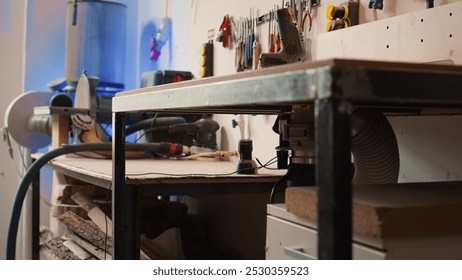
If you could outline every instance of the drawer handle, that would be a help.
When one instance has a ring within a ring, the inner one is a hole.
[[[309,254],[305,253],[303,248],[294,246],[292,247],[284,247],[284,254],[287,256],[294,258],[298,260],[316,260],[317,258]]]

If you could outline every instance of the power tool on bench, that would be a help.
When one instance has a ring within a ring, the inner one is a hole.
[[[168,118],[176,118],[175,123],[171,123],[167,125],[160,125],[156,127],[150,127],[148,121],[144,121],[147,123],[146,132],[146,141],[152,142],[166,141],[180,143],[189,146],[194,146],[213,150],[217,149],[216,136],[216,132],[219,128],[219,124],[213,120],[212,115],[196,114],[183,114],[172,117],[172,115],[153,114],[147,114],[156,120]],[[190,80],[194,77],[191,72],[185,71],[163,70],[143,72],[141,82],[141,87],[154,86]]]

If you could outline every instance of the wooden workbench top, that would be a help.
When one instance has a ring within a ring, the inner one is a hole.
[[[258,175],[243,175],[235,173],[236,167],[236,162],[232,161],[207,161],[185,160],[161,159],[128,159],[126,162],[126,184],[161,184],[166,183],[170,184],[175,183],[181,184],[196,183],[215,183],[218,181],[223,183],[256,182],[273,182],[277,181],[279,177],[285,174],[286,170],[271,170],[262,168],[258,170]],[[70,157],[62,156],[50,161],[49,166],[67,175],[73,175],[73,177],[84,176],[100,179],[104,181],[111,182],[112,178],[112,160],[108,159],[97,159],[81,157]],[[35,159],[41,155],[34,155]]]

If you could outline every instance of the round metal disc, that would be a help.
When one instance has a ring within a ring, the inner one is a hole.
[[[16,97],[9,105],[5,113],[5,125],[8,129],[10,136],[20,145],[32,149],[37,149],[49,145],[51,141],[51,137],[47,135],[31,131],[28,125],[29,120],[34,114],[34,107],[47,106],[50,98],[54,94],[50,92],[28,92]]]

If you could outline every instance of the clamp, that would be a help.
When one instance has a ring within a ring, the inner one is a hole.
[[[378,9],[382,10],[383,8],[383,0],[370,0],[369,5],[369,9]]]

